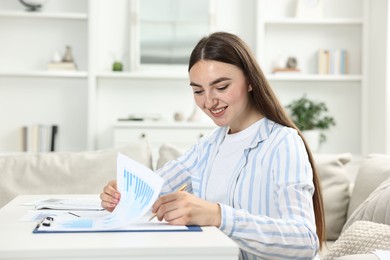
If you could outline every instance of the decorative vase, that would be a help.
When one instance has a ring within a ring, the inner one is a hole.
[[[70,46],[65,46],[65,51],[64,55],[62,59],[63,62],[73,62],[73,59],[72,50]]]
[[[321,133],[320,130],[315,130],[308,130],[302,131],[302,133],[304,137],[312,152],[318,152],[320,147],[320,137]]]

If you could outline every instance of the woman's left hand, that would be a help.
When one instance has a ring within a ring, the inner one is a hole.
[[[199,198],[185,191],[179,191],[167,195],[161,196],[154,204],[152,208],[152,212],[157,214],[158,221],[164,220],[174,225],[188,225],[211,226],[219,227],[221,223],[221,213],[220,206],[216,203],[212,203]]]

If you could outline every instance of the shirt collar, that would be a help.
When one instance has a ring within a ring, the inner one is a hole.
[[[261,120],[261,124],[259,126],[259,130],[257,134],[253,140],[248,148],[252,148],[256,146],[259,143],[265,140],[269,137],[272,132],[273,128],[274,127],[276,123],[273,121],[266,118],[263,118],[259,120]],[[219,144],[223,141],[226,134],[229,129],[228,127],[218,127],[211,135],[209,141],[210,139],[210,143]]]

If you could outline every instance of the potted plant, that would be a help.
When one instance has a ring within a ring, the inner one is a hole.
[[[324,102],[316,102],[307,98],[305,93],[300,99],[294,100],[289,104],[286,107],[289,112],[291,117],[293,121],[296,125],[302,132],[306,140],[313,151],[318,150],[320,144],[326,141],[326,136],[322,130],[326,130],[335,125],[335,121],[333,117],[325,113],[328,112],[328,108]],[[317,140],[312,140],[312,138],[317,138]]]

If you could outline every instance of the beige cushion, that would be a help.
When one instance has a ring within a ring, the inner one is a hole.
[[[390,177],[382,183],[379,187],[372,192],[369,196],[351,215],[344,226],[344,230],[348,228],[351,224],[358,220],[365,220],[385,224],[390,224]]]
[[[334,258],[348,255],[361,254],[368,254],[376,249],[381,250],[390,250],[390,225],[381,224],[373,222],[367,221],[356,221],[344,232],[340,236],[338,240],[333,245],[328,254],[321,258],[323,260],[329,260]]]
[[[348,173],[344,165],[350,161],[353,156],[347,152],[342,154],[315,154],[314,157],[320,180],[322,189],[324,205],[326,230],[327,240],[335,240],[339,237],[346,220],[348,205],[350,200],[350,195],[349,188],[350,182],[348,177]]]
[[[385,180],[390,177],[390,156],[381,154],[370,154],[363,160],[362,165],[359,170],[356,179],[351,199],[348,210],[348,219],[359,205],[363,203],[372,192]]]
[[[185,151],[184,149],[178,148],[178,147],[168,143],[165,143],[161,145],[159,149],[159,157],[157,163],[157,169],[161,168],[164,164],[171,160],[175,159],[183,154]]]
[[[116,179],[116,161],[117,153],[120,152],[151,168],[151,152],[149,147],[143,140],[121,147],[96,151],[76,152],[64,152],[40,154],[27,154],[7,156],[0,157],[0,199],[0,208],[19,194],[71,194],[100,193],[105,184],[111,179]]]

